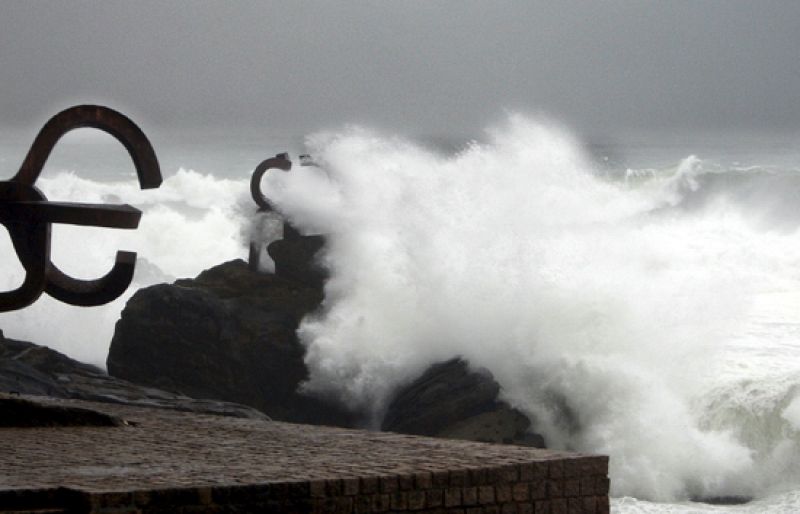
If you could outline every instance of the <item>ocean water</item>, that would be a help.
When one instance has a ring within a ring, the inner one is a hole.
[[[0,326],[8,336],[36,341],[88,362],[103,363],[118,314],[135,288],[188,276],[228,259],[245,258],[256,220],[248,189],[249,175],[259,161],[281,151],[309,151],[320,165],[266,175],[263,188],[295,226],[306,232],[329,234],[329,246],[322,261],[331,271],[322,312],[303,321],[300,331],[311,373],[307,391],[333,393],[352,405],[367,409],[377,425],[393,389],[437,361],[459,355],[491,371],[503,387],[505,399],[531,416],[551,447],[609,454],[614,512],[800,512],[800,206],[800,138],[764,134],[693,137],[635,136],[608,141],[582,140],[567,129],[545,121],[514,115],[468,142],[418,140],[355,126],[295,139],[273,134],[199,133],[152,137],[166,179],[159,190],[139,191],[126,152],[109,137],[89,131],[71,133],[56,150],[37,184],[51,200],[130,203],[145,212],[138,231],[56,226],[52,258],[66,272],[89,279],[110,269],[116,249],[137,250],[139,259],[134,285],[123,297],[106,306],[82,309],[61,305],[45,297],[24,311],[0,314]],[[0,142],[0,178],[13,176],[33,136],[9,131]],[[7,235],[0,231],[0,288],[10,290],[23,278]],[[754,498],[743,505],[710,505],[693,499]]]

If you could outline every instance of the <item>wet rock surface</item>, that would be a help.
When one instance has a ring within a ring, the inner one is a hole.
[[[326,270],[320,266],[317,260],[319,251],[325,245],[323,236],[316,235],[306,236],[297,235],[288,239],[280,239],[269,244],[267,250],[270,256],[275,263],[275,274],[282,277],[302,283],[313,288],[321,290],[327,277]]]
[[[197,413],[207,413],[258,419],[268,419],[263,413],[243,405],[213,400],[201,400],[149,387],[145,387],[110,376],[100,369],[74,360],[54,350],[28,342],[5,338],[0,331],[0,392],[11,394],[40,395],[61,398],[106,402],[137,406],[164,408]]]
[[[301,236],[293,231],[290,237],[269,244],[269,254],[275,261],[275,273],[257,273],[241,260],[230,261],[207,270],[195,278],[141,289],[129,300],[116,327],[107,362],[110,374],[133,382],[190,396],[242,403],[258,409],[277,420],[351,427],[361,426],[367,415],[346,410],[336,399],[311,397],[298,392],[298,387],[309,375],[304,361],[305,349],[295,333],[303,317],[321,308],[326,272],[319,266],[317,254],[324,245],[323,236]],[[529,418],[498,399],[501,388],[488,371],[472,369],[466,361],[456,358],[434,365],[414,381],[397,390],[380,427],[384,430],[411,434],[544,447],[542,436],[532,433]]]
[[[213,267],[197,277],[141,289],[129,300],[116,327],[107,362],[109,374],[140,384],[193,397],[211,398],[250,405],[277,420],[348,427],[363,426],[367,415],[349,411],[334,399],[312,397],[297,392],[310,373],[304,363],[305,349],[295,334],[303,317],[321,307],[325,272],[320,269],[316,256],[325,243],[321,236],[294,236],[271,243],[268,250],[275,263],[275,274],[254,272],[244,261],[236,260]],[[501,388],[488,371],[471,369],[465,361],[457,358],[431,366],[422,376],[397,390],[381,426],[383,430],[414,434],[543,447],[544,440],[531,432],[531,423],[525,415],[498,399]]]
[[[204,271],[198,277],[145,288],[134,294],[123,311],[111,343],[107,364],[110,374],[130,381],[195,397],[212,398],[246,404],[264,412],[274,419],[297,422],[353,426],[356,418],[338,405],[297,393],[297,386],[309,376],[303,360],[304,350],[295,333],[301,319],[319,306],[322,300],[322,290],[275,274],[262,274],[252,271],[244,261],[234,260]]]
[[[500,386],[486,369],[471,369],[466,361],[456,358],[429,367],[420,377],[398,391],[388,408],[381,429],[410,434],[474,440],[488,442],[544,447],[544,441],[541,436],[531,433],[531,423],[525,415],[498,399]]]
[[[0,428],[53,427],[84,426],[106,426],[110,427],[123,425],[125,423],[120,419],[98,411],[85,408],[63,406],[43,405],[31,400],[0,394]]]

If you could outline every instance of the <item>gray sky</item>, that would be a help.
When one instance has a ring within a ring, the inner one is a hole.
[[[800,1],[607,0],[603,1],[380,1],[366,2],[296,1],[273,2],[143,1],[64,2],[0,0],[0,122],[37,126],[60,109],[78,102],[105,103],[151,125],[162,127],[213,126],[222,128],[269,126],[299,133],[353,121],[422,134],[474,133],[503,116],[504,109],[546,113],[579,130],[596,133],[643,129],[800,129]]]

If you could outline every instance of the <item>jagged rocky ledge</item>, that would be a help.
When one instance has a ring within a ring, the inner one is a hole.
[[[325,243],[320,236],[297,236],[271,243],[268,250],[275,263],[275,274],[254,273],[243,260],[230,261],[202,272],[198,277],[145,288],[137,292],[129,301],[118,321],[107,361],[109,374],[132,382],[200,398],[211,398],[249,405],[277,420],[348,427],[363,427],[368,415],[352,411],[332,398],[319,398],[298,393],[298,386],[308,377],[303,348],[295,333],[303,317],[319,308],[323,298],[324,271],[316,265],[315,255]],[[380,426],[382,430],[411,434],[543,447],[544,439],[531,431],[529,418],[499,399],[500,387],[487,370],[474,369],[456,354],[450,360],[435,364],[414,380],[395,391]]]
[[[229,261],[202,272],[198,277],[141,289],[129,300],[116,326],[107,361],[108,373],[71,359],[51,349],[26,342],[3,338],[0,331],[0,391],[173,409],[344,427],[363,427],[366,414],[349,410],[331,398],[319,398],[300,394],[297,386],[309,376],[304,361],[304,350],[295,333],[302,318],[319,307],[323,298],[324,272],[316,266],[314,257],[324,242],[319,236],[303,236],[271,243],[269,251],[276,264],[276,273],[256,273],[242,260]],[[451,360],[433,365],[421,375],[395,392],[381,424],[381,430],[412,434],[544,447],[543,438],[532,432],[528,417],[498,399],[500,387],[488,371],[475,369],[455,355]]]

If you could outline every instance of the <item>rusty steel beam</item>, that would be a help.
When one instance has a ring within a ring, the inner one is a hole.
[[[44,125],[35,139],[17,174],[8,181],[0,181],[0,223],[6,227],[25,273],[23,284],[15,290],[0,293],[0,312],[20,309],[33,303],[44,293],[70,305],[91,306],[107,303],[120,296],[132,282],[136,253],[119,251],[111,271],[97,280],[80,280],[63,273],[51,260],[51,225],[55,223],[127,229],[136,229],[141,217],[140,211],[128,205],[105,205],[64,202],[49,202],[35,184],[49,156],[58,140],[71,130],[88,127],[105,131],[122,143],[132,158],[141,189],[158,188],[162,181],[159,164],[151,144],[141,129],[123,114],[103,106],[83,105],[67,109],[54,116]]]

